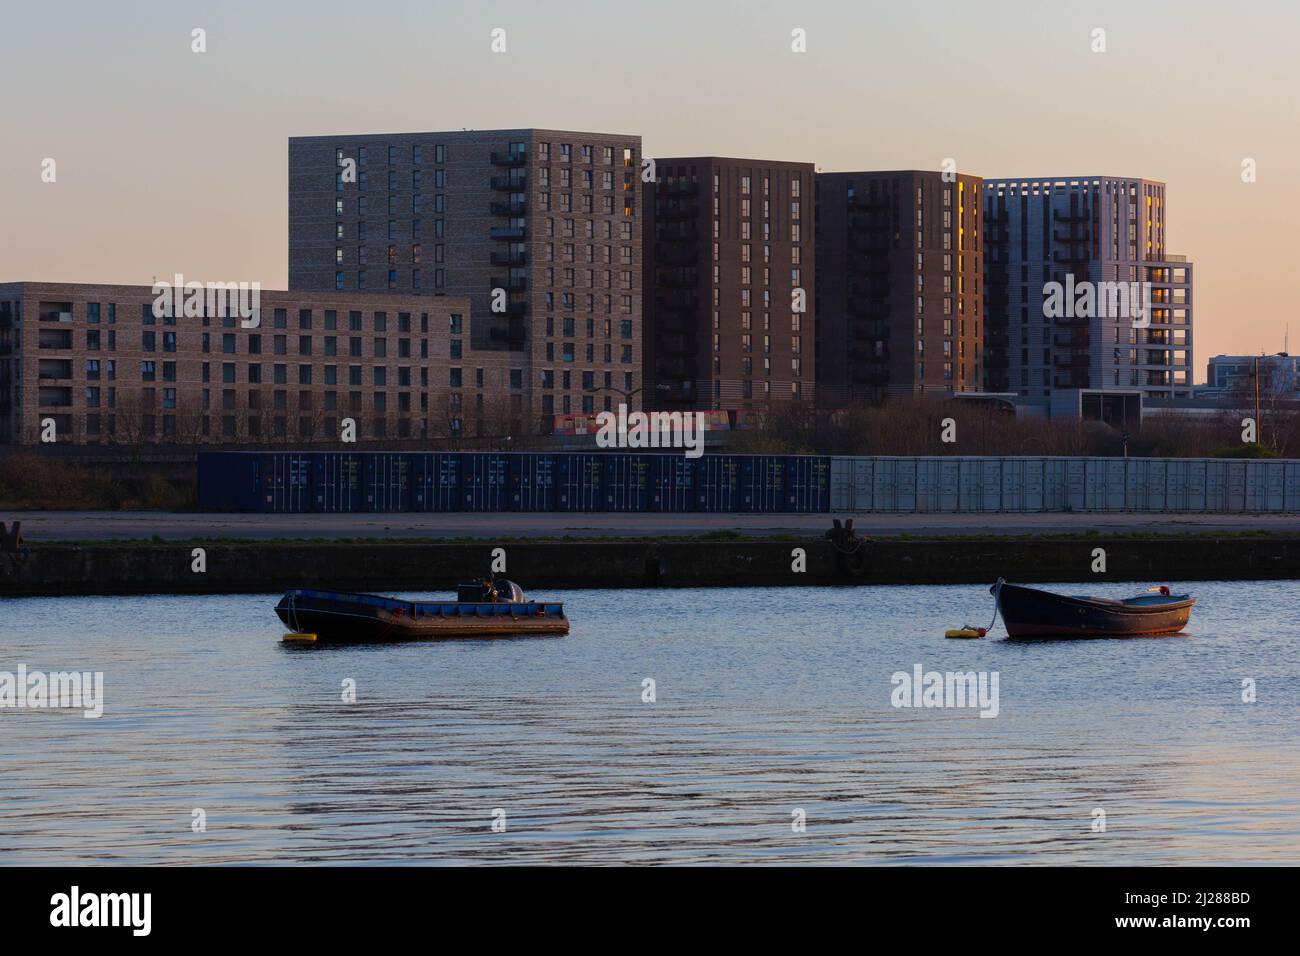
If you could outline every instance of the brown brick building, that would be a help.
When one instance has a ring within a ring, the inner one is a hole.
[[[772,401],[815,400],[814,326],[817,314],[813,285],[815,219],[812,164],[712,157],[656,159],[655,182],[648,184],[645,221],[647,326],[645,340],[645,377],[657,407],[667,409],[761,409]]]
[[[292,291],[384,292],[428,298],[444,294],[469,299],[470,337],[475,348],[507,350],[524,374],[523,405],[532,422],[544,428],[553,414],[599,411],[617,404],[619,394],[632,394],[636,405],[641,387],[642,249],[639,136],[535,129],[299,137],[289,141],[289,283]]]
[[[53,420],[57,442],[304,443],[338,441],[343,418],[355,420],[357,440],[434,440],[518,432],[525,413],[526,367],[519,353],[471,349],[466,298],[385,294],[261,291],[258,326],[245,329],[233,306],[200,316],[155,316],[153,288],[137,286],[19,282],[0,285],[0,444],[39,443],[44,422]]]
[[[979,391],[982,387],[983,316],[981,312],[982,242],[980,223],[982,180],[976,176],[954,175],[950,183],[938,172],[892,171],[819,173],[817,177],[817,374],[822,401],[834,403],[912,392]]]

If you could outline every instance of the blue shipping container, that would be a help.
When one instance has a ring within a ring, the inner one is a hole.
[[[459,511],[461,507],[461,456],[455,453],[416,453],[411,455],[411,507],[412,511],[435,512]]]
[[[831,461],[829,457],[790,456],[786,460],[786,490],[785,511],[796,513],[823,513],[829,511],[830,503]]]
[[[695,509],[695,484],[698,459],[690,459],[681,455],[659,454],[651,457],[651,491],[649,510],[664,512],[689,512]]]
[[[555,510],[556,486],[555,456],[549,454],[520,453],[510,456],[511,508],[516,511],[534,511],[547,512]]]
[[[603,455],[593,454],[566,454],[558,457],[558,477],[555,510],[571,512],[603,510]]]
[[[311,456],[306,453],[284,452],[263,453],[261,469],[261,511],[275,513],[304,513],[312,510],[311,489]]]
[[[356,512],[362,510],[362,453],[321,452],[314,455],[312,488],[313,492],[313,510],[322,513],[343,513]]]
[[[365,510],[369,512],[402,512],[410,510],[410,488],[411,480],[409,456],[403,453],[365,452],[364,471]]]
[[[650,464],[649,455],[635,454],[606,454],[604,458],[604,510],[615,512],[638,512],[646,510],[649,486]]]
[[[741,458],[728,455],[706,455],[698,460],[696,471],[696,510],[701,512],[722,513],[739,511],[741,501],[740,486]]]
[[[197,498],[199,511],[227,511],[254,512],[259,510],[259,499],[261,455],[257,453],[239,452],[212,452],[200,451],[197,456]]]
[[[508,511],[510,506],[509,458],[505,455],[493,453],[470,453],[462,455],[462,499],[465,511]]]

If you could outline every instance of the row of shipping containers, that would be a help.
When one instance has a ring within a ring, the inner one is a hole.
[[[309,452],[201,452],[198,457],[198,498],[200,510],[282,513],[509,511],[534,512],[678,512],[819,513],[831,510],[831,458],[811,456],[709,455],[694,459],[674,454],[577,453]]]
[[[832,460],[831,510],[850,512],[1224,512],[1300,512],[1300,461],[1206,459],[983,457],[837,457]]]

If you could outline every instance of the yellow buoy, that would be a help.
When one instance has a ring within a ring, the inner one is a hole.
[[[945,638],[966,639],[982,638],[986,632],[984,628],[962,627],[945,631]]]
[[[317,635],[313,633],[285,633],[282,638],[283,642],[304,643],[317,642]]]

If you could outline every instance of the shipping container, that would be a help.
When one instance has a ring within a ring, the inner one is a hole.
[[[461,480],[461,454],[425,452],[411,454],[411,510],[422,512],[449,512],[461,510],[462,503]]]
[[[1300,512],[1300,462],[1191,459],[924,457],[841,457],[709,454],[695,460],[676,453],[203,452],[198,455],[198,504],[202,510],[264,511],[268,513],[446,511],[631,511],[741,513],[902,512],[953,513],[1067,511],[1219,512]]]
[[[410,456],[404,453],[366,452],[363,461],[364,487],[364,509],[368,512],[402,512],[411,510],[411,467]]]
[[[727,455],[706,455],[697,461],[696,511],[714,513],[736,512],[741,510],[741,463],[739,457]]]
[[[602,511],[603,495],[603,455],[597,454],[568,453],[558,456],[558,475],[555,503],[555,510],[569,512]]]
[[[521,453],[510,456],[511,508],[516,511],[537,512],[547,512],[555,510],[556,492],[556,465],[555,456],[551,454]]]
[[[943,511],[942,502],[942,485],[941,468],[942,458],[922,458],[917,460],[916,475],[916,510],[923,513]]]
[[[831,460],[825,457],[803,456],[787,456],[785,484],[786,490],[786,511],[794,513],[824,513],[830,510]]]
[[[340,513],[361,511],[363,506],[363,453],[318,452],[313,455],[312,468],[312,489],[313,511],[325,513]]]
[[[739,510],[748,513],[772,513],[786,510],[786,456],[749,455],[740,457],[741,506]]]
[[[660,454],[651,457],[651,485],[649,510],[663,512],[689,512],[695,509],[695,489],[697,464],[700,459],[694,459],[679,455]]]
[[[197,455],[197,503],[200,511],[222,511],[255,512],[260,510],[260,471],[262,456],[256,453],[242,452],[203,452]]]
[[[873,480],[873,498],[876,510],[891,512],[912,512],[917,510],[917,458],[879,457],[875,461]]]
[[[261,504],[260,510],[271,513],[302,513],[312,511],[311,481],[312,456],[308,453],[288,452],[263,453],[260,470]]]
[[[603,492],[604,510],[612,512],[638,512],[646,510],[649,497],[650,473],[652,455],[613,453],[603,455]]]
[[[1284,510],[1285,486],[1287,463],[1282,461],[1247,461],[1245,510],[1252,512],[1279,512]]]
[[[510,510],[509,456],[497,453],[464,453],[462,457],[461,499],[464,511],[502,512]]]
[[[1284,498],[1283,509],[1290,513],[1300,512],[1300,462],[1294,461],[1287,461],[1286,465],[1284,489]]]

